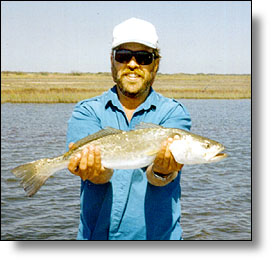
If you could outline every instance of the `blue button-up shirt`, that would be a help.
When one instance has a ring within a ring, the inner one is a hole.
[[[181,238],[182,230],[180,226],[180,217],[181,213],[180,198],[181,193],[180,182],[180,172],[175,180],[165,186],[161,187],[153,186],[147,181],[146,172],[146,168],[131,170],[114,170],[114,174],[109,182],[105,184],[94,184],[87,180],[81,182],[81,206],[79,230],[77,239],[84,240],[177,240]],[[67,149],[70,142],[74,142],[88,135],[96,132],[108,126],[127,131],[135,128],[135,126],[141,122],[154,123],[164,126],[189,130],[191,126],[191,121],[190,116],[186,108],[178,101],[164,97],[151,88],[150,92],[147,98],[135,111],[130,122],[126,117],[125,113],[116,93],[116,85],[113,88],[99,96],[79,102],[76,106],[68,123],[67,140]]]

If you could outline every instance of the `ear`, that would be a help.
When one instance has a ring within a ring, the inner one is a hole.
[[[160,60],[158,57],[155,61],[154,59],[155,64],[154,65],[154,72],[157,73],[159,69],[159,64]]]

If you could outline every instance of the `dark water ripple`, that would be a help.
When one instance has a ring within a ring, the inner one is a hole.
[[[67,125],[67,121],[74,106],[70,104],[2,104],[1,110],[1,239],[8,240],[74,240],[77,234],[79,218],[79,179],[64,170],[48,181],[34,197],[27,198],[18,181],[10,172],[11,168],[26,162],[45,157],[55,156],[64,152]],[[184,166],[182,181],[182,215],[181,222],[183,229],[183,239],[188,240],[251,240],[251,131],[250,100],[183,100],[191,114],[193,123],[191,131],[216,140],[224,144],[229,157],[222,162],[210,164]]]

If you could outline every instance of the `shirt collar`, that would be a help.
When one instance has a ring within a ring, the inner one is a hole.
[[[106,93],[105,100],[105,108],[106,108],[111,104],[116,107],[120,110],[123,111],[123,108],[119,100],[118,95],[116,89],[116,85],[115,85]],[[154,91],[151,86],[150,91],[146,99],[136,110],[136,112],[142,110],[148,110],[152,108],[156,108],[158,99],[157,100],[157,95],[155,91]]]

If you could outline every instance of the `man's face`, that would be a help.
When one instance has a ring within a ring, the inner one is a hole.
[[[150,86],[152,85],[157,72],[159,63],[159,59],[154,59],[152,63],[148,65],[140,65],[133,56],[128,63],[121,63],[115,60],[112,53],[111,59],[112,69],[112,73],[113,79],[121,93],[126,96],[132,98],[137,98],[149,92]],[[153,49],[138,43],[126,43],[121,45],[120,45],[118,49],[124,49],[134,51],[144,51],[153,52]]]

